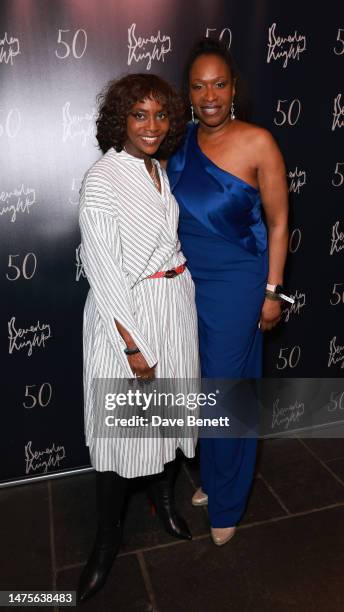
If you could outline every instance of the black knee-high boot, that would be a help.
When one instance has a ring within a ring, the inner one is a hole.
[[[149,486],[149,493],[155,506],[166,531],[171,535],[177,538],[190,540],[192,537],[191,533],[184,519],[178,513],[175,506],[174,491],[174,485],[178,470],[178,464],[176,460],[165,464],[163,473],[153,477]]]
[[[91,597],[103,587],[111,568],[120,546],[122,533],[121,514],[124,504],[127,487],[127,479],[123,478],[114,472],[96,472],[96,488],[98,519],[98,528],[95,543],[92,552],[80,577],[78,586],[77,597],[79,602],[85,601]]]

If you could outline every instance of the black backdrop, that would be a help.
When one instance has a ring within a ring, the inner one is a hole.
[[[286,284],[297,300],[278,329],[266,339],[266,376],[299,377],[342,377],[344,362],[344,264],[344,154],[343,150],[344,94],[342,77],[344,64],[344,19],[341,0],[331,1],[312,11],[309,2],[254,0],[86,0],[2,0],[0,10],[0,148],[1,152],[0,243],[1,322],[0,326],[1,390],[0,479],[3,483],[71,470],[88,465],[88,453],[84,445],[82,407],[82,308],[88,288],[78,256],[78,189],[86,169],[100,156],[94,136],[95,96],[109,79],[129,72],[151,70],[179,85],[185,54],[196,37],[206,34],[224,39],[231,48],[249,84],[253,102],[253,120],[271,130],[281,146],[287,165],[290,189],[290,217],[291,239]]]

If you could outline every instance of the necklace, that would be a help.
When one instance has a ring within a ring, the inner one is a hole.
[[[150,176],[154,184],[154,185],[159,192],[161,192],[160,182],[155,164],[151,160],[151,170],[148,170],[148,167],[147,169]],[[125,146],[123,146],[123,150],[128,154],[129,154]]]
[[[156,167],[154,163],[152,161],[152,168],[150,172],[149,170],[149,173],[157,190],[160,192],[160,184],[158,176]]]

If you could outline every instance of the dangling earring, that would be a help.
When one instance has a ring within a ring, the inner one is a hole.
[[[233,120],[237,117],[235,117],[235,112],[234,103],[232,100],[231,109],[231,120]]]
[[[191,107],[191,118],[193,123],[195,123],[195,118],[193,105],[191,103],[190,109]]]

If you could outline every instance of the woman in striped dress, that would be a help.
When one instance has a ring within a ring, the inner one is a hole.
[[[177,236],[178,206],[170,191],[166,173],[152,156],[167,157],[178,145],[185,128],[182,102],[166,82],[153,75],[129,75],[117,81],[111,82],[100,97],[100,110],[97,122],[97,139],[104,156],[87,172],[82,185],[80,201],[81,257],[90,286],[85,306],[83,331],[84,353],[85,435],[96,477],[98,516],[98,530],[95,546],[80,579],[78,594],[81,601],[87,599],[103,586],[120,544],[121,534],[120,518],[129,478],[153,475],[150,491],[166,529],[174,536],[187,539],[192,538],[187,526],[175,509],[173,495],[176,449],[180,448],[188,458],[193,456],[196,442],[195,436],[177,437],[98,438],[92,434],[95,423],[95,379],[166,378],[194,379],[199,376],[197,321],[194,300],[194,287]]]

